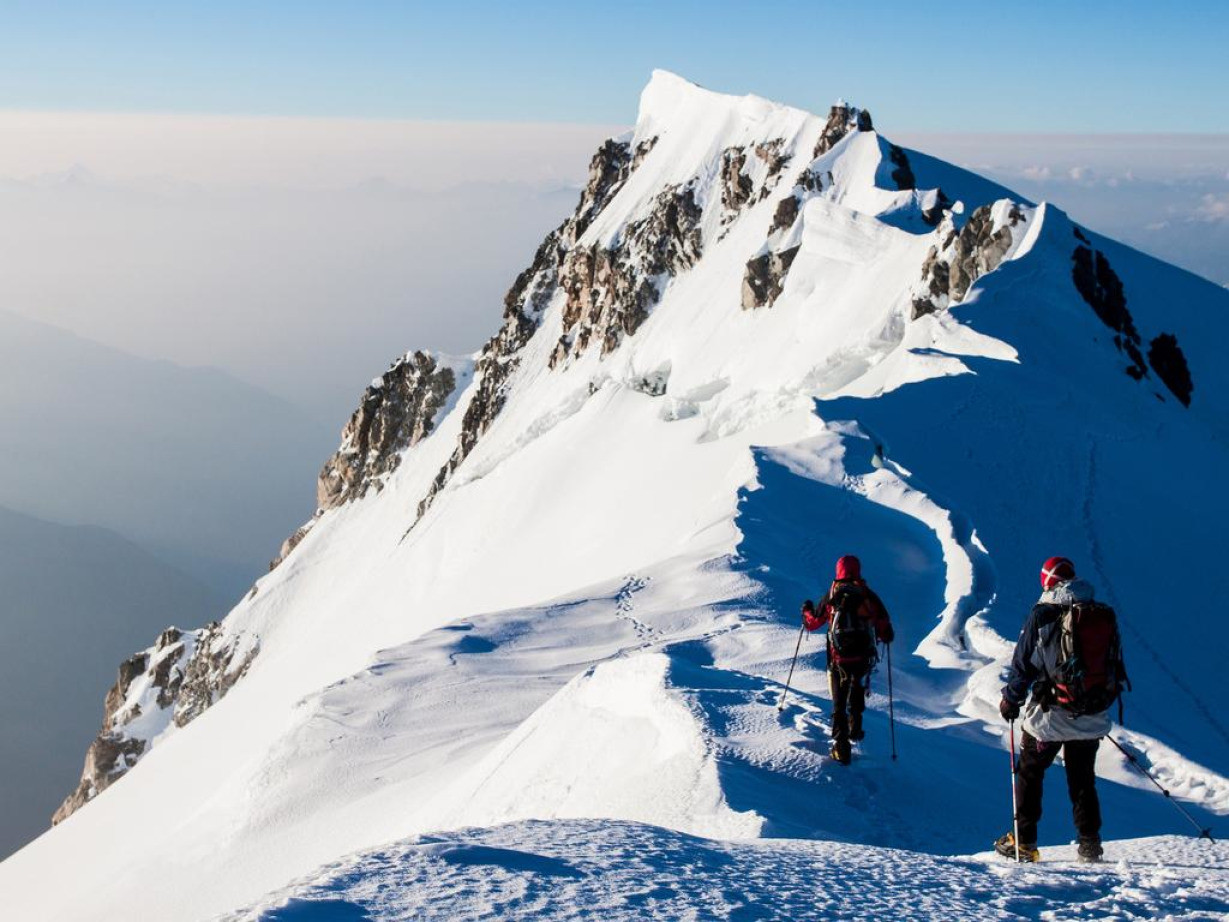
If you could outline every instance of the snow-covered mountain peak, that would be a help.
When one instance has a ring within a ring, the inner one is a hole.
[[[832,838],[945,852],[976,850],[1001,830],[1001,798],[987,787],[1001,766],[998,677],[1034,592],[1038,561],[1062,551],[1120,612],[1140,702],[1122,738],[1197,808],[1229,812],[1229,733],[1202,703],[1220,669],[1217,643],[1188,645],[1190,634],[1224,637],[1216,616],[1229,576],[1208,553],[1226,516],[1226,373],[1218,349],[1229,293],[1074,225],[1063,213],[880,136],[866,112],[843,104],[820,116],[753,97],[723,96],[657,71],[644,92],[636,131],[600,146],[574,213],[546,237],[507,293],[491,339],[470,361],[410,350],[367,388],[321,476],[318,512],[246,598],[175,664],[207,647],[205,694],[143,745],[125,744],[137,767],[106,790],[84,778],[77,812],[0,868],[0,888],[27,907],[21,882],[72,864],[80,872],[54,899],[57,918],[110,918],[138,892],[157,918],[199,918],[234,908],[347,853],[437,830],[569,817],[645,822],[704,835]],[[897,621],[895,713],[906,759],[888,763],[882,677],[876,678],[863,773],[838,774],[815,752],[827,682],[809,644],[794,680],[794,706],[775,709],[797,635],[797,603],[824,591],[835,557],[855,551]],[[158,719],[179,712],[166,651],[155,648],[120,675],[104,734],[153,699]],[[1170,829],[1134,788],[1124,762],[1104,753],[1100,767],[1120,836]],[[1156,632],[1155,536],[1200,579],[1183,584],[1187,631]],[[190,871],[220,884],[185,907],[177,881]],[[136,852],[108,850],[114,828],[127,829]]]

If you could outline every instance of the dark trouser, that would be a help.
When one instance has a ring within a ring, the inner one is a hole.
[[[1062,749],[1075,826],[1081,841],[1099,841],[1101,824],[1099,801],[1095,786],[1095,759],[1100,739],[1059,742],[1040,742],[1026,732],[1022,736],[1021,751],[1017,768],[1018,825],[1020,843],[1035,844],[1037,840],[1037,825],[1042,812],[1042,797],[1044,773]]]
[[[831,726],[831,735],[839,743],[848,744],[851,734],[857,738],[861,737],[863,712],[865,708],[867,663],[831,663],[829,667],[830,688],[833,707]]]

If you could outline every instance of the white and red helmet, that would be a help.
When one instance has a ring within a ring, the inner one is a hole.
[[[1046,560],[1041,568],[1040,577],[1042,587],[1045,591],[1053,588],[1059,584],[1075,578],[1075,569],[1073,564],[1069,559],[1059,556],[1053,556]]]

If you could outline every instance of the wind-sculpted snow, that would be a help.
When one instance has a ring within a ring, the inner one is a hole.
[[[248,906],[270,918],[346,917],[741,918],[848,916],[1051,918],[1220,914],[1227,890],[1212,850],[1137,838],[1181,830],[1182,817],[1107,744],[1097,760],[1111,866],[1019,868],[941,856],[979,853],[1011,824],[1006,729],[996,710],[1004,665],[1037,591],[1038,563],[1064,553],[1119,613],[1134,688],[1118,738],[1213,831],[1229,810],[1229,731],[1219,713],[1229,575],[1218,559],[1229,465],[1229,368],[1219,355],[1229,293],[1073,225],[1063,213],[884,139],[855,108],[822,118],[761,99],[721,96],[659,72],[645,90],[636,129],[599,150],[576,213],[544,242],[505,299],[502,324],[462,383],[380,483],[321,515],[292,553],[222,623],[216,644],[259,654],[233,686],[186,727],[164,735],[123,780],[0,867],[6,910],[31,918],[114,919],[139,904],[151,918],[196,920]],[[886,661],[873,674],[866,736],[848,769],[826,759],[828,688],[821,641],[799,635],[798,605],[826,591],[836,557],[854,552],[898,629],[891,662],[898,761],[891,760]],[[1071,831],[1061,778],[1053,777],[1040,833],[1043,856],[1067,862]],[[1149,371],[1133,381],[1112,310],[1120,288]],[[1091,252],[1093,305],[1074,279],[1074,246]],[[857,904],[826,885],[837,867],[865,882]],[[802,650],[783,709],[783,686],[797,642]],[[601,845],[611,856],[599,872],[584,854]],[[1150,848],[1164,866],[1134,866]]]
[[[531,822],[417,838],[339,860],[252,907],[223,917],[224,922],[307,922],[314,919],[466,922],[489,919],[582,920],[778,920],[879,918],[965,920],[1133,919],[1210,920],[1229,912],[1229,874],[1216,850],[1172,836],[1122,842],[1118,861],[1095,869],[1074,864],[1074,847],[1061,848],[1054,862],[1030,868],[1007,868],[986,855],[943,857],[882,848],[776,839],[755,843],[724,843],[637,823]]]

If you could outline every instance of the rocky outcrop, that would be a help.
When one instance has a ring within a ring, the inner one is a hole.
[[[702,250],[700,227],[702,213],[691,186],[667,188],[657,196],[648,214],[629,224],[613,248],[598,244],[573,248],[565,258],[557,280],[565,296],[562,323],[564,331],[549,361],[552,368],[589,348],[596,341],[604,355],[616,349],[624,337],[635,334],[659,299],[665,281],[697,263]]]
[[[259,651],[259,645],[254,639],[228,634],[220,622],[213,622],[197,632],[193,653],[183,671],[183,680],[174,700],[173,722],[178,727],[185,726],[226,695],[247,672]]]
[[[734,218],[746,203],[750,201],[754,193],[754,184],[752,179],[744,170],[747,159],[747,149],[743,147],[733,147],[725,150],[722,155],[721,166],[721,193],[723,209],[723,223],[727,223]]]
[[[399,465],[404,452],[433,431],[437,414],[453,393],[457,384],[456,370],[429,353],[417,351],[402,356],[366,389],[359,406],[343,430],[341,447],[324,465],[318,480],[317,507],[326,510],[360,497],[370,490],[380,490],[389,476]]]
[[[1174,334],[1162,333],[1150,341],[1146,361],[1143,351],[1143,341],[1128,306],[1124,286],[1103,252],[1093,248],[1088,238],[1077,227],[1073,231],[1078,243],[1072,255],[1072,279],[1077,290],[1103,323],[1114,333],[1114,345],[1130,360],[1124,371],[1131,377],[1139,381],[1148,376],[1149,366],[1183,406],[1189,406],[1194,386],[1184,354]]]
[[[796,194],[783,199],[779,202],[774,214],[774,218],[769,230],[769,236],[784,231],[792,227],[800,212],[800,203]]]
[[[763,201],[776,187],[790,158],[784,139],[779,138],[758,144],[728,148],[721,154],[720,177],[723,225],[732,223],[747,205]]]
[[[1163,333],[1152,339],[1147,357],[1150,365],[1161,380],[1183,405],[1189,407],[1194,386],[1186,360],[1174,334]]]
[[[1073,264],[1072,277],[1076,289],[1102,322],[1114,332],[1114,345],[1131,360],[1125,371],[1138,381],[1147,375],[1147,367],[1141,348],[1141,339],[1132,316],[1127,306],[1123,284],[1103,254],[1086,243],[1077,246],[1072,255]]]
[[[475,390],[465,410],[456,448],[437,474],[418,507],[420,518],[503,409],[509,380],[520,363],[520,352],[537,329],[547,305],[560,288],[563,264],[587,229],[656,145],[656,137],[639,142],[634,149],[628,141],[607,140],[591,160],[589,177],[574,214],[548,236],[539,247],[530,266],[520,273],[505,297],[502,327],[485,345],[474,368]],[[579,295],[583,292],[586,260],[580,256],[570,272]],[[625,328],[639,312],[631,308],[619,322]],[[593,259],[593,272],[597,271],[597,259]]]
[[[912,300],[912,319],[944,309],[961,302],[976,279],[994,270],[1001,264],[1013,245],[1016,229],[1028,220],[1018,203],[996,203],[1002,213],[996,221],[995,206],[983,206],[975,210],[963,227],[957,232],[949,217],[937,231],[942,241],[931,247],[923,263],[921,285]]]
[[[777,204],[764,246],[746,263],[739,301],[745,311],[771,306],[783,291],[786,277],[800,247],[787,239],[786,233],[799,218],[804,201],[831,189],[835,183],[832,171],[819,168],[813,161],[799,174],[791,193]],[[873,124],[869,113],[839,101],[831,110],[814,149],[814,156],[816,160],[828,152],[852,131],[872,131]],[[780,153],[785,146],[783,141],[770,151],[762,151],[758,146],[755,151],[768,162],[768,155],[772,153],[771,167],[779,174],[789,160]],[[776,179],[762,191],[761,196],[766,196],[776,184]]]
[[[404,453],[432,432],[438,415],[458,387],[458,366],[428,352],[417,351],[404,354],[367,387],[357,408],[343,429],[340,448],[324,465],[317,481],[317,506],[312,518],[298,528],[284,541],[268,569],[273,570],[301,543],[326,511],[363,496],[370,490],[380,491],[390,475],[399,467]]]
[[[889,160],[893,167],[891,175],[898,190],[911,190],[916,188],[916,180],[907,157],[903,149],[893,143],[888,150]]]
[[[872,118],[868,111],[849,106],[843,101],[838,101],[830,110],[828,118],[814,149],[814,158],[818,158],[829,151],[852,130],[867,131],[873,130]]]
[[[772,305],[782,292],[785,278],[800,248],[798,245],[779,252],[768,252],[753,258],[747,263],[741,292],[741,305],[744,310],[755,309]]]
[[[152,647],[133,656],[121,664],[115,685],[106,694],[102,729],[87,751],[81,780],[52,816],[56,825],[117,781],[145,755],[163,733],[186,724],[223,696],[246,671],[259,648],[255,644],[224,637],[220,624],[215,622],[202,630],[185,632],[173,627],[163,631]]]

